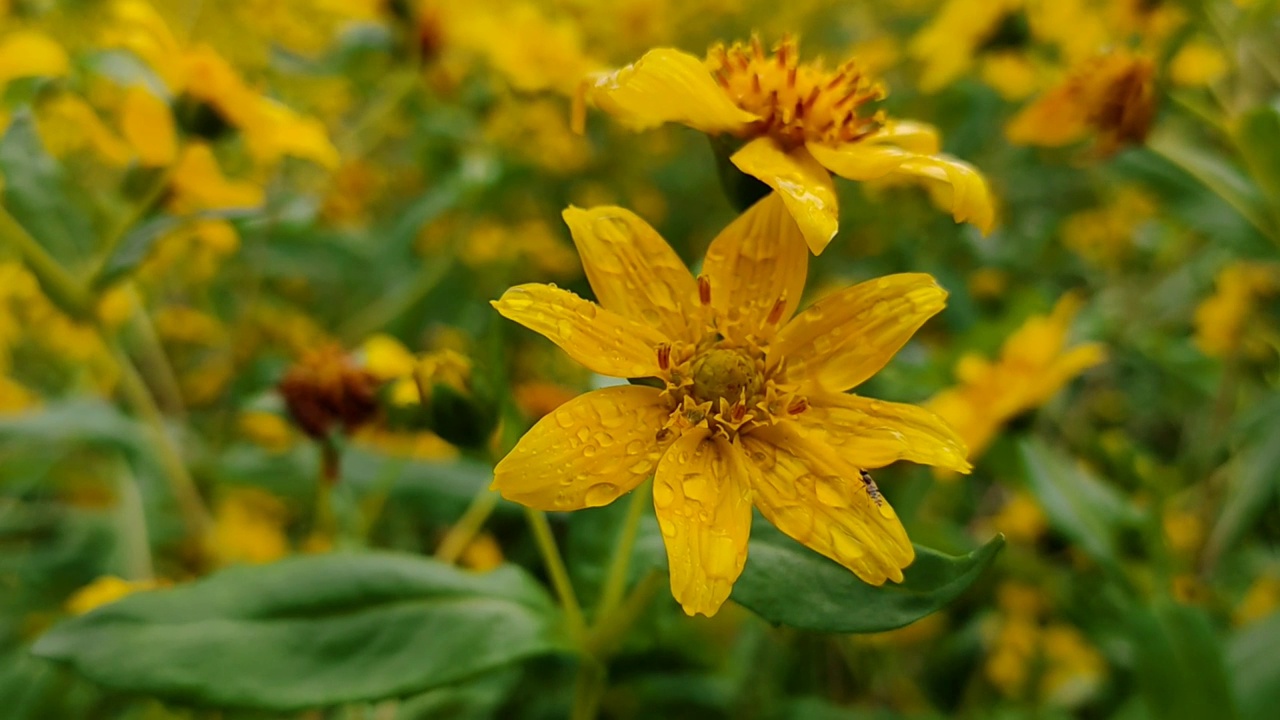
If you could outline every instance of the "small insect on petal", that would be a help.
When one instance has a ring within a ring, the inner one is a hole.
[[[705,307],[711,306],[711,287],[710,280],[705,276],[700,276],[697,278],[700,303]]]
[[[870,498],[875,502],[877,506],[883,506],[884,502],[883,497],[874,481],[868,472],[864,470],[860,470],[860,476]]]

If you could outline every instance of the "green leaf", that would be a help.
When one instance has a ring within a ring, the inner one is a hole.
[[[949,556],[917,544],[915,562],[905,570],[902,584],[888,583],[878,588],[862,582],[847,569],[791,540],[766,522],[757,522],[753,528],[747,564],[730,597],[771,623],[824,632],[875,633],[903,627],[941,609],[968,588],[990,564],[1004,544],[1003,535],[997,535],[980,548],[963,556]]]
[[[1274,613],[1268,617],[1240,628],[1229,641],[1226,649],[1228,673],[1242,720],[1266,720],[1275,716],[1276,708],[1280,706],[1280,663],[1275,662],[1276,648],[1280,646],[1280,613]]]
[[[1273,218],[1280,219],[1280,155],[1275,150],[1280,147],[1280,107],[1274,104],[1261,106],[1244,113],[1240,119],[1237,131],[1237,142],[1242,150],[1242,155],[1253,177],[1269,199],[1273,210]]]
[[[80,262],[91,255],[96,241],[91,218],[82,208],[89,207],[90,203],[73,201],[65,172],[58,162],[46,152],[35,127],[34,119],[29,111],[23,110],[15,113],[0,143],[0,174],[4,179],[4,204],[17,221],[55,257],[65,263]]]
[[[1135,671],[1151,717],[1167,720],[1199,720],[1206,718],[1229,720],[1236,715],[1223,661],[1222,648],[1205,613],[1200,609],[1163,600],[1135,611],[1128,623],[1135,653]]]
[[[131,596],[55,627],[36,642],[34,654],[65,662],[101,686],[195,705],[285,711],[409,695],[460,681],[529,657],[568,649],[554,605],[540,585],[513,565],[480,575],[429,559],[396,553],[354,553],[292,558],[272,565],[231,568],[189,585]]]
[[[1026,439],[1020,443],[1020,452],[1029,489],[1037,498],[1053,526],[1069,538],[1096,561],[1114,567],[1117,561],[1117,534],[1122,527],[1138,523],[1140,516],[1119,491],[1098,479],[1077,460],[1035,439]]]
[[[1239,450],[1233,464],[1233,481],[1230,486],[1220,514],[1206,545],[1206,557],[1212,564],[1238,542],[1260,517],[1266,505],[1275,499],[1280,488],[1280,427],[1270,427]]]
[[[994,559],[1005,543],[1003,535],[997,535],[975,551],[957,557],[915,544],[916,560],[904,572],[904,581],[876,587],[862,582],[849,570],[789,538],[758,516],[753,523],[746,567],[734,586],[731,598],[771,623],[824,632],[875,633],[903,627],[939,610],[971,586]],[[665,567],[666,557],[656,522],[647,522],[637,545],[637,570],[647,567]]]
[[[92,280],[92,285],[95,290],[101,291],[129,275],[145,260],[158,240],[187,223],[202,219],[232,219],[249,216],[253,213],[239,209],[200,213],[185,217],[159,215],[143,222],[128,230]]]

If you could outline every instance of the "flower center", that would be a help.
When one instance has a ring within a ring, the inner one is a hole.
[[[886,93],[882,85],[863,76],[855,61],[849,60],[831,72],[823,68],[821,62],[799,64],[797,44],[793,39],[784,38],[770,55],[765,54],[757,37],[750,44],[736,43],[732,47],[716,46],[709,51],[707,61],[714,76],[739,107],[760,117],[746,134],[755,136],[769,134],[789,148],[811,141],[830,144],[854,142],[878,128],[883,120],[880,112],[862,118],[858,113],[859,107],[867,102],[883,99]]]
[[[764,381],[752,360],[739,351],[727,349],[713,349],[703,353],[694,359],[692,366],[692,393],[699,402],[709,401],[717,408],[722,400],[730,404],[747,403],[760,394]]]

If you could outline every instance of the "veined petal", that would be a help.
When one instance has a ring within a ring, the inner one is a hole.
[[[664,448],[655,437],[668,418],[670,409],[657,388],[624,385],[605,388],[582,395],[560,406],[537,422],[495,468],[492,488],[508,499],[536,509],[551,511],[566,511],[605,505],[636,487],[655,470]]]
[[[503,316],[547,337],[568,353],[572,358],[592,371],[605,375],[624,378],[656,376],[659,371],[656,348],[667,340],[658,330],[604,309],[565,290],[542,284],[526,284],[509,288],[500,299],[491,303]]]
[[[823,298],[798,315],[778,333],[768,350],[768,364],[785,363],[789,380],[814,384],[832,392],[842,392],[861,383],[881,369],[925,322],[944,307],[947,294],[929,274],[902,273],[867,281]]]
[[[984,177],[970,165],[947,155],[918,155],[901,164],[896,172],[926,179],[932,182],[939,204],[948,207],[957,223],[971,223],[985,234],[990,232],[994,224],[994,206],[989,187]]]
[[[787,152],[771,138],[766,136],[750,141],[731,156],[731,162],[743,172],[759,179],[778,193],[787,209],[797,223],[809,247],[815,255],[820,254],[838,232],[838,202],[830,173],[802,146]]]
[[[614,71],[596,74],[585,80],[575,101],[574,126],[581,133],[585,119],[585,105],[588,101],[632,129],[643,130],[669,122],[677,122],[711,134],[733,131],[760,118],[739,108],[715,80],[700,58],[671,48],[658,48],[649,51],[636,62]]]
[[[741,332],[769,336],[792,316],[803,292],[807,271],[808,249],[797,225],[778,194],[770,193],[737,218],[718,235],[708,248],[702,271],[710,286],[712,307],[722,326],[740,328]]]
[[[712,437],[707,429],[696,428],[687,432],[672,444],[658,464],[653,489],[655,510],[668,555],[672,593],[688,615],[699,613],[713,616],[728,597],[745,564],[752,516],[751,494],[742,451],[723,438]]]
[[[959,435],[946,421],[930,410],[918,406],[834,393],[819,393],[809,397],[809,408],[793,419],[839,452],[849,463],[864,469],[878,468],[902,460],[968,473],[970,469],[965,444]]]
[[[843,460],[828,446],[808,439],[786,422],[753,432],[742,440],[749,459],[756,467],[752,486],[754,502],[764,516],[784,533],[813,550],[845,566],[870,585],[882,585],[888,578],[900,583],[903,579],[902,570],[914,560],[914,550],[896,513],[873,486],[864,482],[858,469]]]
[[[601,306],[626,318],[656,327],[669,338],[697,341],[690,329],[690,320],[700,308],[697,299],[697,285],[685,264],[663,238],[645,221],[630,211],[617,207],[605,206],[586,210],[572,206],[562,213],[581,258],[588,279]]]

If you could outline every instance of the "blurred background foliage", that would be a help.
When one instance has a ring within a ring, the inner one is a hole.
[[[1280,246],[1280,18],[1275,0],[914,0],[898,2],[695,0],[225,0],[5,0],[0,28],[0,176],[0,714],[6,718],[565,717],[574,702],[575,662],[520,508],[486,494],[493,461],[538,417],[597,382],[544,340],[500,320],[486,303],[514,282],[549,281],[590,294],[559,214],[566,205],[622,204],[652,222],[691,264],[734,213],[705,136],[675,126],[635,135],[594,114],[582,136],[569,129],[571,99],[585,73],[624,64],[659,45],[700,53],[715,42],[798,35],[805,56],[852,57],[889,86],[888,113],[938,126],[947,152],[981,169],[998,199],[998,227],[987,237],[937,211],[921,188],[840,181],[841,233],[811,266],[810,295],[894,271],[931,272],[950,293],[949,304],[862,393],[932,406],[970,441],[976,471],[962,478],[896,465],[876,474],[916,542],[947,555],[981,557],[941,610],[896,631],[868,634],[856,609],[804,629],[773,625],[732,602],[716,618],[687,619],[659,586],[598,655],[609,680],[600,703],[603,717],[893,718],[1271,718],[1280,700],[1279,341]],[[578,595],[589,608],[603,587],[626,508],[621,504],[550,519]],[[328,617],[340,656],[307,655],[308,613]],[[655,544],[652,518],[643,518],[632,567],[640,588]],[[783,609],[807,590],[756,578],[757,590]],[[364,548],[439,556],[446,563],[408,565],[403,554],[351,555]],[[776,621],[758,595],[743,604]]]

